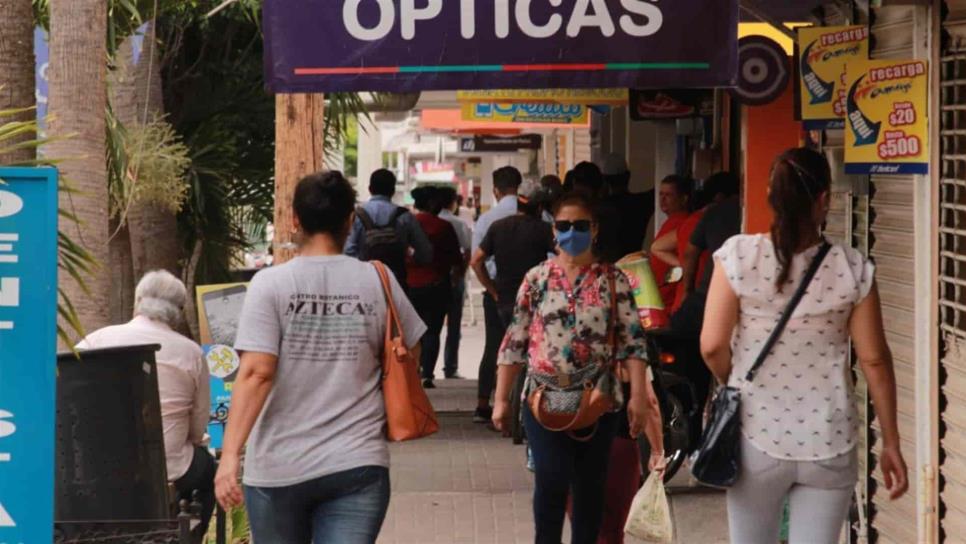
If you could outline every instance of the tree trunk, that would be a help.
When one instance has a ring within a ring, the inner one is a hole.
[[[130,231],[127,223],[121,225],[121,215],[114,215],[109,222],[109,258],[110,266],[108,272],[111,279],[110,306],[110,320],[112,324],[120,324],[132,318],[134,306],[135,279]],[[136,91],[132,57],[133,48],[131,38],[127,38],[120,46],[115,54],[115,69],[109,72],[109,101],[116,117],[123,125],[127,126],[134,121],[136,109]]]
[[[0,0],[0,59],[0,110],[25,108],[35,106],[35,61],[33,45],[33,13],[31,0]],[[28,148],[0,155],[0,165],[29,161],[35,158],[35,148]],[[33,110],[11,117],[0,117],[0,125],[13,121],[28,121],[37,116]],[[24,141],[32,139],[31,134],[25,134],[17,140]]]
[[[296,254],[290,245],[293,241],[292,230],[292,202],[295,186],[302,177],[323,170],[324,119],[323,115],[324,99],[323,94],[278,94],[276,98],[275,214],[274,221],[275,230],[273,250],[274,263],[281,264],[291,259]]]
[[[89,332],[108,325],[110,316],[110,265],[108,247],[108,193],[106,167],[105,111],[107,102],[106,77],[106,0],[58,0],[50,3],[51,27],[49,79],[50,83],[49,105],[51,114],[50,136],[60,138],[45,147],[46,156],[59,160],[60,175],[79,192],[61,196],[61,206],[76,215],[81,224],[64,223],[62,231],[89,251],[100,264],[99,269],[85,279],[89,294],[69,276],[61,275],[60,286],[76,308],[81,325]]]
[[[136,203],[131,209],[128,216],[134,266],[135,277],[139,278],[148,271],[159,269],[165,269],[176,275],[180,275],[181,248],[178,238],[177,218],[175,214],[150,203]],[[152,122],[163,115],[163,96],[160,61],[155,33],[156,23],[149,23],[139,63],[133,68],[134,80],[134,116],[131,122],[136,123]],[[122,118],[123,123],[130,124],[128,118]]]

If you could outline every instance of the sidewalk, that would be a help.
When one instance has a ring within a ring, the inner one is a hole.
[[[379,544],[455,544],[460,543],[498,544],[531,543],[534,536],[531,511],[532,476],[525,468],[524,446],[517,446],[481,425],[473,424],[467,406],[472,407],[476,383],[469,380],[452,381],[438,380],[438,389],[429,392],[435,406],[449,409],[440,413],[441,431],[436,436],[414,442],[392,445],[392,499]],[[727,526],[723,495],[718,492],[691,489],[678,490],[676,481],[672,489],[671,502],[677,542],[695,544],[727,542]],[[628,544],[638,544],[628,538]]]

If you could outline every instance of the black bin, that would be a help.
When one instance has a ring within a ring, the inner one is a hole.
[[[58,355],[56,438],[56,469],[55,520],[65,522],[102,520],[152,520],[168,518],[166,467],[155,355],[160,345],[146,345],[86,351],[80,352],[80,360],[73,352]]]

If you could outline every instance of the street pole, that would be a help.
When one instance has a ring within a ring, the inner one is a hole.
[[[320,94],[277,94],[276,99],[275,197],[273,263],[282,264],[295,256],[294,232],[292,216],[292,200],[295,187],[302,177],[323,170],[324,115],[324,96]]]

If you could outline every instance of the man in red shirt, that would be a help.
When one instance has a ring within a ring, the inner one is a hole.
[[[455,230],[451,224],[437,216],[442,208],[439,190],[432,187],[420,187],[412,191],[416,210],[415,217],[431,244],[433,257],[429,264],[419,264],[411,258],[407,262],[407,276],[411,302],[428,328],[422,339],[421,364],[424,388],[434,388],[434,372],[440,349],[440,336],[452,295],[452,278],[464,271],[465,264]]]
[[[688,217],[690,199],[693,192],[693,181],[687,177],[675,175],[669,175],[661,182],[659,190],[659,205],[662,212],[668,216],[655,238],[657,240],[678,229]],[[675,284],[667,284],[666,277],[671,268],[671,264],[665,262],[656,255],[652,254],[650,258],[650,266],[660,287],[661,297],[666,308],[670,309],[674,304],[677,288]]]

